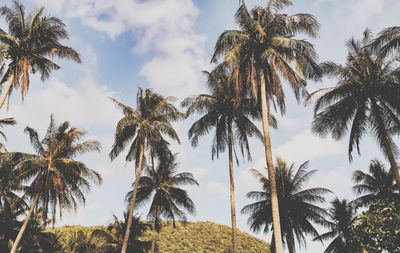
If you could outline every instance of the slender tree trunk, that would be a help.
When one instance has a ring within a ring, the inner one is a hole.
[[[151,253],[157,253],[158,251],[156,246],[158,238],[158,234],[159,232],[157,228],[157,224],[160,220],[160,209],[158,206],[156,210],[155,219],[153,225],[153,235],[151,249]]]
[[[279,207],[277,191],[275,171],[273,164],[270,135],[269,119],[270,117],[268,98],[266,92],[266,85],[264,75],[261,71],[260,79],[261,83],[261,97],[262,117],[262,121],[264,137],[264,142],[266,161],[268,172],[268,176],[270,183],[271,204],[272,208],[273,227],[275,242],[276,253],[283,253],[283,248],[281,232]]]
[[[157,236],[156,235],[157,232],[156,231],[155,225],[156,221],[154,221],[152,227],[153,233],[152,242],[151,249],[151,253],[155,253],[156,239]]]
[[[235,196],[235,191],[234,174],[233,153],[233,139],[232,126],[232,122],[228,122],[228,144],[229,162],[229,166],[230,188],[230,195],[231,213],[232,235],[232,245],[233,253],[236,253],[237,245],[237,232],[236,217]]]
[[[134,187],[129,207],[128,221],[127,221],[123,244],[122,246],[121,253],[126,253],[128,245],[129,237],[131,230],[132,223],[134,212],[137,194],[137,192],[142,170],[142,165],[144,153],[144,144],[142,144],[141,146],[140,144],[140,149],[138,161],[136,170],[136,174]]]
[[[40,193],[37,193],[34,198],[32,202],[31,206],[23,224],[14,242],[11,250],[10,253],[16,253],[23,235],[25,231],[33,213],[35,208],[36,208],[37,203],[40,196]]]
[[[12,73],[8,79],[5,85],[2,94],[1,92],[0,101],[0,109],[2,108],[6,100],[9,93],[14,80],[14,76]]]

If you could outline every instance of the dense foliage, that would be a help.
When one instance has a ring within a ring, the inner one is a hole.
[[[371,204],[370,208],[357,217],[352,228],[354,242],[361,245],[369,253],[379,253],[384,251],[391,252],[400,252],[400,211],[399,202],[379,200]]]

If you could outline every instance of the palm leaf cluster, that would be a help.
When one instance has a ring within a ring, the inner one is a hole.
[[[387,57],[385,50],[373,50],[372,45],[373,41],[370,32],[366,30],[363,38],[360,42],[352,38],[348,43],[348,53],[346,65],[342,65],[331,62],[326,62],[322,64],[323,73],[328,76],[338,78],[337,87],[318,90],[312,94],[311,99],[315,99],[315,119],[313,123],[313,130],[323,136],[330,134],[336,139],[340,139],[349,133],[349,142],[348,153],[351,162],[353,149],[357,149],[360,154],[360,141],[367,132],[371,132],[376,139],[379,146],[390,161],[392,172],[400,189],[400,178],[396,158],[399,150],[393,140],[393,134],[399,134],[400,126],[400,104],[398,100],[400,93],[400,69],[397,63],[397,59]]]
[[[60,68],[52,59],[56,57],[62,59],[69,59],[77,62],[81,62],[79,54],[72,48],[64,45],[60,42],[70,37],[63,22],[57,17],[44,15],[44,6],[27,14],[25,8],[21,2],[14,0],[12,7],[4,6],[0,8],[0,14],[5,20],[8,26],[8,32],[0,28],[0,47],[1,55],[0,60],[4,73],[0,81],[3,88],[2,94],[0,100],[0,108],[2,107],[7,97],[10,97],[13,91],[20,87],[23,99],[29,89],[30,79],[30,74],[39,73],[42,80],[49,78],[51,72]]]
[[[90,191],[92,183],[99,185],[102,181],[101,175],[76,159],[78,155],[100,150],[100,143],[92,140],[81,141],[85,134],[83,130],[70,126],[69,121],[58,124],[51,116],[50,124],[42,140],[36,130],[26,126],[25,131],[29,137],[35,154],[16,152],[9,152],[1,154],[0,193],[0,208],[9,213],[18,216],[28,211],[22,226],[13,245],[12,252],[16,252],[26,229],[31,232],[35,228],[39,233],[49,219],[55,224],[57,214],[61,218],[64,211],[76,211],[79,202],[85,204],[85,192]],[[35,217],[40,217],[41,223],[37,222]],[[24,244],[30,236],[24,236]]]
[[[195,207],[193,202],[188,195],[187,191],[180,188],[183,186],[199,185],[191,173],[183,172],[177,174],[177,169],[178,165],[177,161],[177,153],[168,160],[163,160],[159,161],[156,167],[150,166],[145,167],[144,174],[140,179],[138,183],[137,204],[139,206],[146,204],[146,202],[150,201],[150,207],[148,213],[149,219],[154,221],[158,228],[160,227],[160,218],[163,217],[168,220],[172,220],[175,225],[175,220],[183,221],[187,221],[187,217],[183,209],[191,214],[195,214]],[[132,196],[132,190],[126,195],[126,200],[129,201]]]
[[[293,163],[290,167],[283,160],[278,159],[275,166],[278,189],[278,196],[280,211],[282,233],[282,237],[288,249],[291,253],[296,251],[295,241],[301,246],[306,246],[306,236],[309,235],[315,237],[320,235],[314,225],[323,225],[327,224],[326,218],[328,214],[320,205],[326,201],[324,195],[330,192],[329,189],[316,187],[312,188],[304,188],[316,170],[307,171],[308,162],[301,164],[296,171]],[[242,210],[242,214],[249,214],[248,222],[252,230],[256,232],[259,231],[269,232],[272,227],[272,213],[270,192],[270,180],[262,173],[254,169],[251,172],[259,181],[262,186],[262,191],[251,191],[246,196],[256,202],[246,205]],[[272,247],[274,247],[274,241],[272,241]]]

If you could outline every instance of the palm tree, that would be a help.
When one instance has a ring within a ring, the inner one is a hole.
[[[91,237],[88,232],[78,231],[72,231],[71,236],[63,246],[63,252],[76,253],[85,253],[98,252],[96,244],[93,241]]]
[[[329,229],[329,231],[317,237],[313,240],[332,240],[331,242],[325,250],[324,253],[356,253],[361,251],[351,242],[351,226],[355,218],[355,210],[345,199],[341,200],[337,198],[331,202],[331,207],[329,210],[329,214],[331,221],[326,225]]]
[[[147,152],[152,160],[156,157],[161,157],[165,155],[169,156],[171,152],[167,152],[169,143],[164,138],[165,135],[180,143],[178,136],[170,122],[175,121],[183,116],[172,103],[175,99],[172,97],[164,97],[149,89],[143,91],[140,87],[137,94],[137,108],[135,109],[127,106],[114,99],[112,99],[118,108],[122,109],[124,116],[119,121],[116,128],[115,140],[109,156],[113,160],[131,143],[128,153],[126,157],[126,161],[136,161],[136,172],[135,181],[138,182],[141,176],[142,169],[145,152]],[[125,235],[121,253],[126,253],[128,245],[128,241],[131,229],[136,200],[138,185],[135,183],[129,209],[128,218]]]
[[[278,253],[283,253],[281,238],[279,210],[276,188],[275,175],[272,156],[269,124],[270,106],[278,107],[281,113],[285,113],[285,96],[282,85],[283,79],[287,81],[299,100],[301,93],[305,94],[306,79],[318,76],[319,68],[316,63],[317,55],[312,44],[303,39],[296,39],[297,34],[305,34],[316,38],[319,25],[315,18],[308,14],[300,14],[288,15],[280,13],[283,8],[292,4],[291,0],[270,0],[266,7],[255,7],[250,13],[244,3],[240,7],[235,16],[236,22],[239,26],[240,30],[228,30],[221,34],[217,41],[212,61],[217,62],[220,57],[224,55],[224,62],[232,67],[239,101],[240,89],[247,89],[261,109],[266,161],[269,176],[272,198],[273,227],[276,237],[276,247]]]
[[[396,159],[397,147],[393,140],[392,135],[400,132],[400,104],[398,100],[400,93],[399,67],[396,59],[390,59],[380,52],[374,52],[371,48],[365,46],[370,44],[372,38],[370,32],[366,30],[361,41],[351,39],[348,43],[348,53],[346,65],[342,65],[331,62],[326,62],[322,64],[324,74],[330,77],[339,78],[336,87],[320,89],[311,95],[311,101],[315,101],[313,130],[323,136],[330,133],[334,139],[342,139],[349,131],[349,147],[348,151],[350,163],[352,159],[352,153],[355,147],[360,155],[359,143],[365,133],[371,132],[377,140],[379,146],[390,162],[392,172],[400,190],[400,177]]]
[[[318,224],[322,225],[326,223],[327,212],[317,205],[325,202],[325,194],[331,192],[327,189],[323,188],[309,188],[305,189],[305,186],[317,170],[307,171],[308,162],[302,163],[296,171],[293,163],[289,168],[285,161],[278,158],[275,166],[278,191],[282,232],[284,240],[290,253],[296,252],[295,241],[297,240],[298,244],[306,246],[306,235],[317,236],[319,235],[313,224]],[[273,220],[271,210],[270,181],[267,177],[257,170],[253,169],[252,173],[258,179],[262,186],[262,191],[253,191],[248,193],[247,198],[257,201],[245,206],[242,210],[242,214],[249,214],[248,223],[251,225],[251,229],[255,232],[262,230],[266,233],[270,230]],[[271,244],[271,248],[275,247],[274,243],[275,231],[273,231],[273,238]]]
[[[233,154],[237,152],[234,151],[234,145],[238,144],[243,155],[246,150],[248,160],[251,159],[248,137],[256,136],[262,140],[262,135],[253,123],[250,118],[258,118],[262,117],[251,99],[245,98],[241,99],[240,103],[235,103],[235,93],[232,88],[233,84],[230,72],[226,65],[222,64],[214,69],[211,73],[205,72],[208,80],[207,83],[212,94],[202,94],[185,99],[182,103],[182,107],[188,107],[187,112],[187,116],[194,114],[204,114],[201,118],[194,122],[189,131],[189,138],[193,147],[198,145],[199,138],[209,133],[215,127],[215,133],[212,144],[212,160],[215,156],[218,158],[220,152],[224,152],[227,146],[228,150],[230,189],[231,221],[232,227],[232,244],[233,252],[236,252],[237,245],[236,232],[235,186],[234,181],[234,162]]]
[[[114,215],[113,217],[114,221],[108,225],[106,229],[98,229],[94,230],[91,234],[91,240],[95,240],[97,239],[106,242],[100,246],[100,253],[116,253],[121,251],[127,224],[128,217],[126,213],[124,213],[125,221],[121,221]],[[143,236],[145,232],[149,229],[148,225],[140,221],[139,217],[132,218],[133,228],[130,232],[128,244],[128,252],[133,253],[147,253],[151,243],[147,241],[143,241],[139,240],[139,237]]]
[[[148,217],[155,222],[154,223],[153,228],[157,234],[161,228],[161,217],[172,220],[174,225],[176,220],[186,221],[187,219],[185,212],[186,211],[192,215],[195,211],[195,205],[188,195],[186,190],[184,190],[180,187],[188,185],[199,185],[191,173],[184,172],[180,173],[177,173],[177,169],[178,165],[177,161],[177,154],[176,154],[167,160],[159,160],[157,166],[147,166],[144,172],[145,175],[140,178],[138,187],[136,205],[142,205],[149,201],[151,201]],[[127,194],[126,200],[130,202],[132,195],[132,191]],[[152,253],[154,252],[155,248],[156,236],[155,236],[152,245]]]
[[[79,54],[72,48],[62,45],[60,41],[69,37],[64,24],[59,18],[43,15],[44,7],[38,9],[28,14],[25,13],[25,7],[17,0],[13,0],[13,7],[4,6],[0,8],[0,15],[4,17],[8,28],[8,33],[0,28],[0,44],[3,49],[3,59],[2,63],[6,65],[5,74],[0,80],[0,84],[4,86],[0,99],[0,108],[3,107],[4,103],[11,95],[14,90],[20,87],[22,94],[22,99],[24,99],[29,87],[31,73],[39,72],[42,80],[47,79],[52,71],[61,68],[50,59],[56,57],[62,59],[69,59],[76,62],[80,62]]]
[[[8,153],[12,157],[20,157],[20,161],[14,169],[20,173],[16,177],[23,182],[31,182],[24,196],[31,198],[30,207],[24,222],[12,247],[11,253],[17,252],[22,237],[35,210],[41,210],[43,221],[47,221],[48,212],[51,212],[52,219],[54,224],[56,218],[57,208],[61,218],[63,210],[76,210],[78,201],[84,204],[85,200],[84,192],[90,190],[90,183],[101,184],[102,180],[99,174],[89,168],[82,162],[75,160],[75,156],[93,151],[100,151],[100,146],[99,142],[90,140],[80,142],[81,138],[86,134],[81,130],[70,126],[69,122],[60,123],[58,126],[51,115],[51,121],[44,138],[40,142],[38,133],[32,128],[26,126],[25,131],[29,136],[31,144],[37,154],[17,153]]]
[[[356,206],[354,207],[363,207],[368,206],[374,202],[374,201],[383,199],[390,200],[395,200],[400,201],[400,195],[395,184],[393,175],[388,171],[386,170],[384,165],[377,160],[372,160],[369,166],[369,171],[368,173],[358,170],[353,173],[353,180],[356,184],[353,188],[354,191],[359,197],[351,202]]]

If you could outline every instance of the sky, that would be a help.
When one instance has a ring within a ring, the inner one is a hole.
[[[22,132],[27,125],[36,128],[42,137],[53,113],[58,122],[69,120],[74,126],[86,129],[87,138],[100,140],[103,147],[102,151],[79,157],[85,163],[102,174],[105,183],[99,187],[95,186],[88,192],[86,206],[80,206],[77,212],[65,215],[58,225],[73,224],[89,225],[104,224],[112,220],[112,213],[120,217],[125,207],[124,196],[130,190],[135,166],[124,161],[124,155],[112,162],[107,158],[113,142],[116,124],[121,115],[108,98],[113,97],[131,106],[135,106],[137,87],[150,88],[167,96],[174,96],[180,99],[206,91],[205,80],[200,71],[211,69],[210,60],[217,37],[223,30],[236,28],[233,16],[238,7],[238,0],[45,0],[23,0],[28,9],[45,6],[45,13],[60,17],[66,23],[71,39],[63,42],[79,51],[83,60],[82,64],[58,61],[62,68],[52,74],[51,78],[42,83],[37,75],[32,77],[30,89],[26,98],[22,103],[20,93],[14,92],[9,111],[1,110],[0,117],[15,117],[19,125],[3,129],[8,138],[6,145],[9,150],[32,152],[27,135]],[[350,165],[347,155],[347,140],[337,141],[330,138],[321,138],[311,133],[312,108],[297,103],[288,90],[288,104],[287,115],[279,118],[279,130],[272,130],[273,154],[298,165],[310,159],[310,168],[318,170],[308,186],[324,186],[335,193],[326,196],[329,202],[335,197],[353,199],[351,175],[354,170],[366,170],[371,159],[378,158],[384,160],[373,138],[366,136],[361,144],[362,157],[356,156]],[[313,40],[321,61],[333,60],[340,63],[345,60],[346,53],[345,42],[353,36],[359,38],[366,27],[377,33],[385,27],[398,25],[399,0],[294,0],[294,6],[287,9],[287,13],[305,12],[315,15],[321,25],[319,38]],[[196,150],[191,147],[186,133],[197,116],[193,116],[187,120],[174,124],[182,141],[182,145],[172,144],[173,152],[179,152],[180,171],[193,172],[201,187],[189,187],[189,193],[196,205],[196,215],[191,220],[210,221],[230,225],[229,184],[227,154],[222,154],[218,160],[211,161],[210,137],[203,138]],[[251,146],[253,162],[242,161],[235,169],[237,211],[250,202],[245,196],[248,191],[260,189],[257,180],[250,175],[248,168],[255,168],[265,172],[262,144],[252,139]],[[309,240],[306,248],[299,252],[322,252],[324,247],[321,243]],[[318,83],[310,83],[308,90],[312,91],[335,84],[335,80],[328,80]],[[250,232],[246,216],[238,214],[238,225],[241,230]],[[266,0],[246,0],[247,6],[264,5]],[[270,241],[270,236],[259,233],[257,237]],[[145,206],[138,211],[144,218],[147,210]],[[0,5],[10,5],[10,0],[0,0]],[[4,27],[4,21],[0,20],[0,27]]]

